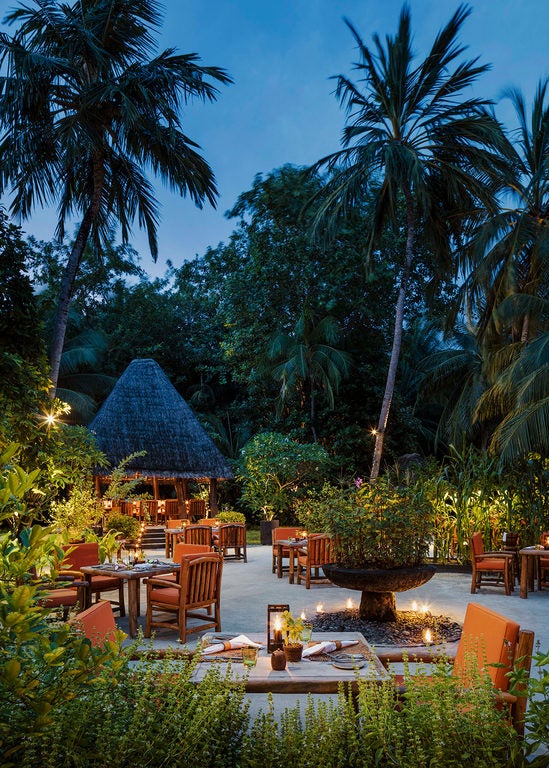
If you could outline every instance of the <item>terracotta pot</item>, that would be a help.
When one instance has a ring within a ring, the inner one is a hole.
[[[286,667],[286,656],[283,650],[277,649],[272,653],[271,658],[271,665],[273,670],[284,670]]]
[[[294,643],[290,644],[285,644],[283,648],[286,659],[289,662],[297,662],[301,661],[302,656],[303,646],[301,643]]]

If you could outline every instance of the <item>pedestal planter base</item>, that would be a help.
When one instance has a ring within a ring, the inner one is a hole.
[[[360,618],[381,621],[394,621],[396,617],[396,601],[393,593],[404,591],[420,586],[430,580],[436,571],[435,567],[431,565],[423,565],[412,568],[390,569],[350,569],[342,567],[335,563],[323,565],[323,570],[326,576],[330,581],[338,586],[361,591],[362,595],[359,611]]]

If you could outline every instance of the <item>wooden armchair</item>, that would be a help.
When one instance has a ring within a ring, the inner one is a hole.
[[[187,525],[182,536],[182,540],[187,544],[206,545],[211,548],[213,543],[212,530],[212,526],[208,525]]]
[[[521,629],[517,623],[492,610],[471,602],[467,607],[461,637],[453,660],[452,675],[467,683],[478,673],[489,676],[494,688],[495,699],[498,706],[508,707],[510,720],[518,733],[523,733],[527,699],[525,689],[527,683],[523,680],[515,686],[515,693],[509,693],[510,680],[508,674],[512,668],[525,670],[529,674],[534,643],[534,631]],[[378,655],[386,668],[389,664],[402,662],[406,657],[412,662],[418,661],[430,663],[440,658],[448,660],[448,654],[438,655],[436,651],[410,648],[405,652],[401,649]],[[403,682],[403,677],[395,674],[395,682],[400,686]]]
[[[96,575],[92,577],[85,577],[80,572],[81,567],[99,564],[99,550],[97,542],[87,542],[64,546],[65,555],[62,564],[61,576],[66,573],[74,575],[83,579],[88,578],[90,595],[95,596],[98,601],[102,592],[118,591],[118,600],[110,600],[118,608],[120,617],[125,617],[124,584],[123,580],[116,577]],[[69,566],[66,572],[64,566]]]
[[[329,580],[324,576],[320,574],[320,568],[325,564],[331,562],[331,540],[330,536],[323,534],[311,534],[308,538],[306,548],[297,550],[297,583],[300,584],[301,579],[305,578],[305,588],[309,589],[312,581],[317,582],[328,582]]]
[[[38,595],[37,602],[41,606],[52,610],[58,608],[62,610],[62,614],[64,622],[68,619],[70,610],[75,609],[80,612],[85,610],[88,606],[89,592],[89,582],[69,574],[64,574],[57,581],[38,585]]]
[[[186,642],[187,634],[214,627],[216,631],[221,631],[220,606],[220,599],[223,559],[217,552],[197,557],[182,558],[178,584],[161,577],[153,577],[145,580],[147,591],[147,606],[145,630],[144,635],[149,638],[153,627],[162,627],[177,630],[182,643]],[[198,626],[187,627],[187,621],[190,617],[206,621]],[[161,618],[154,618],[157,613],[171,613],[175,615],[172,621]]]
[[[272,529],[272,573],[279,572],[281,575],[284,568],[283,563],[284,559],[289,560],[290,555],[290,551],[288,547],[282,547],[281,552],[281,564],[279,570],[277,567],[278,563],[277,560],[279,547],[278,546],[278,541],[284,540],[297,537],[297,532],[302,529],[296,527],[277,527]]]
[[[476,532],[470,539],[470,544],[472,571],[471,593],[474,594],[484,584],[504,587],[506,595],[510,595],[513,590],[514,576],[513,560],[515,555],[511,552],[485,552],[481,532]]]
[[[217,551],[221,554],[224,559],[231,559],[247,561],[246,536],[246,525],[238,523],[227,523],[219,526],[216,542]],[[232,550],[232,555],[228,552]]]

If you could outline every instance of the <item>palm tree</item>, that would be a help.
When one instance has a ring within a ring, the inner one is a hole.
[[[514,107],[518,123],[516,147],[517,152],[508,170],[504,190],[510,203],[517,203],[498,212],[483,224],[467,249],[463,250],[462,268],[466,278],[460,290],[455,312],[463,306],[478,325],[481,333],[492,334],[498,307],[506,298],[514,294],[521,294],[523,298],[511,305],[507,301],[507,311],[512,307],[520,309],[510,325],[509,341],[526,343],[537,335],[536,314],[530,311],[525,300],[528,295],[534,298],[546,295],[549,278],[549,107],[548,98],[549,78],[539,82],[529,116],[523,95],[516,88],[506,91]]]
[[[207,199],[214,206],[217,194],[212,170],[197,150],[199,146],[182,132],[181,107],[194,99],[214,101],[218,92],[212,83],[228,83],[232,80],[221,68],[200,66],[197,54],[176,54],[172,48],[155,55],[154,31],[161,23],[158,0],[78,0],[70,5],[51,0],[35,0],[8,13],[5,21],[19,25],[14,35],[0,34],[0,62],[3,68],[0,86],[0,194],[13,191],[12,212],[26,219],[36,205],[58,204],[57,237],[63,240],[66,219],[78,215],[80,222],[62,281],[50,353],[52,383],[56,387],[74,281],[86,243],[90,238],[97,250],[111,227],[118,223],[125,244],[137,213],[139,226],[146,230],[152,257],[157,258],[158,208],[148,174],[159,176],[173,189],[201,206]]]
[[[315,424],[316,420],[316,396],[319,391],[324,393],[331,408],[334,408],[334,398],[342,379],[348,375],[351,363],[350,354],[333,346],[339,341],[339,333],[336,320],[328,315],[317,322],[313,312],[305,308],[298,320],[292,334],[278,334],[272,342],[268,354],[270,360],[277,361],[270,374],[281,383],[277,406],[279,415],[290,397],[297,393],[304,405],[308,403],[313,440],[317,440]]]
[[[463,94],[487,68],[475,59],[457,62],[464,49],[457,42],[458,33],[471,10],[461,5],[436,38],[429,53],[421,63],[415,63],[412,45],[410,10],[405,4],[401,12],[396,37],[386,37],[385,45],[375,36],[373,53],[364,43],[350,22],[346,22],[356,41],[361,59],[355,66],[361,76],[357,85],[341,74],[337,79],[336,94],[349,115],[343,134],[343,148],[319,161],[312,170],[326,167],[332,174],[326,186],[318,219],[327,214],[344,216],[349,208],[362,203],[366,189],[375,189],[376,205],[369,243],[370,256],[381,231],[388,222],[397,225],[399,204],[403,200],[405,211],[405,247],[400,270],[393,339],[384,395],[377,427],[370,481],[374,483],[379,474],[385,433],[394,390],[403,332],[405,302],[408,284],[413,269],[416,241],[420,229],[439,261],[441,275],[453,269],[452,245],[459,238],[465,223],[484,207],[494,211],[495,184],[492,171],[504,171],[503,153],[509,149],[499,123],[488,113],[488,101]]]

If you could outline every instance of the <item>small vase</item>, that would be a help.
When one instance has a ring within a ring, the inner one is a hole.
[[[286,659],[289,662],[297,662],[301,661],[302,656],[303,646],[301,643],[293,643],[289,644],[285,644],[283,648]]]

